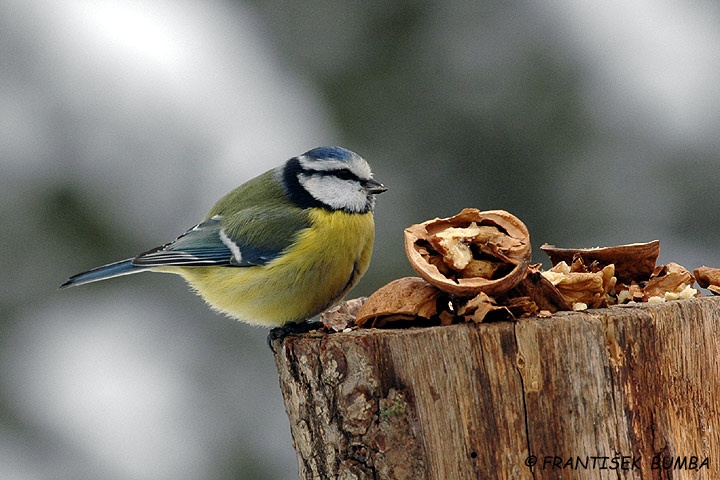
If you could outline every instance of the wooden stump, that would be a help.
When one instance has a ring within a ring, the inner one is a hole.
[[[300,479],[429,479],[446,480],[495,478],[532,479],[559,478],[720,479],[720,298],[714,296],[659,304],[556,314],[553,318],[393,330],[361,330],[345,333],[292,335],[274,342],[276,364],[299,463]]]

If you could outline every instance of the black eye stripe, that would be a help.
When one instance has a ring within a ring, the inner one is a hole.
[[[360,181],[357,175],[350,171],[346,169],[342,169],[343,170],[322,171],[304,170],[303,172],[311,176],[323,176],[321,177],[332,176],[344,180]]]
[[[359,178],[355,174],[348,170],[338,170],[340,171],[331,172],[327,172],[331,175],[333,175],[343,180],[352,180],[359,181]]]

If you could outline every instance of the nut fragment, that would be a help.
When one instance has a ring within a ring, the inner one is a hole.
[[[614,266],[609,264],[601,270],[594,272],[588,272],[581,261],[574,262],[572,268],[562,261],[548,271],[541,274],[552,283],[567,303],[571,305],[573,310],[580,310],[580,303],[586,306],[581,309],[591,308],[598,308],[604,304],[606,296],[615,285]]]
[[[472,240],[480,234],[482,228],[472,221],[468,227],[451,227],[437,233],[429,239],[431,244],[437,252],[441,254],[444,260],[449,267],[457,271],[463,271],[473,259],[473,255],[470,246]]]
[[[689,271],[677,263],[671,262],[665,265],[658,266],[652,274],[651,278],[643,288],[643,300],[648,301],[654,297],[661,298],[659,301],[672,300],[676,300],[682,298],[689,298],[697,295],[697,290],[692,287],[696,280]],[[653,300],[654,303],[659,300]]]
[[[553,245],[546,244],[540,247],[550,258],[554,265],[562,261],[572,264],[577,257],[581,257],[585,264],[589,265],[596,261],[600,267],[613,264],[617,281],[621,283],[630,284],[634,281],[638,282],[648,280],[654,269],[659,254],[660,244],[658,240],[645,243],[638,243],[609,247],[601,247],[581,249],[572,249],[558,248]]]
[[[518,284],[525,275],[531,256],[529,234],[524,224],[516,217],[505,211],[497,210],[482,212],[476,209],[465,209],[456,215],[445,219],[437,218],[405,229],[405,249],[410,263],[420,276],[443,291],[459,297],[472,297],[482,292],[492,295],[498,295],[508,291]]]
[[[442,301],[443,293],[439,290],[422,279],[417,277],[405,277],[393,281],[382,287],[371,295],[357,313],[355,324],[359,326],[381,327],[390,322],[414,320],[418,317],[428,320],[439,315],[438,303]]]
[[[471,321],[475,323],[481,323],[489,313],[496,311],[501,311],[505,312],[507,316],[512,317],[512,315],[506,307],[498,305],[494,299],[483,292],[482,292],[475,297],[469,300],[458,309],[458,315],[463,316],[467,321]]]
[[[706,288],[715,295],[720,295],[720,268],[715,268],[704,266],[696,268],[693,273],[697,282],[702,288]]]
[[[320,316],[320,321],[326,329],[338,332],[343,331],[352,326],[355,322],[357,315],[363,304],[367,301],[367,297],[360,297],[345,301],[324,312]]]
[[[513,289],[504,295],[509,301],[514,298],[522,297],[527,298],[533,302],[540,311],[545,311],[551,314],[560,310],[570,310],[572,306],[546,277],[540,269],[541,264],[535,264],[529,266],[528,272],[525,278]]]

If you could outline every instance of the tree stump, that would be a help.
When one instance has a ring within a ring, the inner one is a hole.
[[[705,297],[659,304],[562,313],[549,318],[425,328],[350,331],[346,333],[293,335],[274,341],[275,358],[302,479],[542,479],[549,478],[720,479],[720,297]]]

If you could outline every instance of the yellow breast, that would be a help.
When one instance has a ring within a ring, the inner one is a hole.
[[[213,308],[248,323],[269,326],[280,326],[287,323],[301,321],[319,313],[341,300],[367,270],[372,252],[374,237],[374,225],[372,213],[360,214],[350,214],[340,211],[331,212],[321,209],[312,209],[310,213],[312,227],[302,230],[297,241],[287,252],[263,266],[245,267],[196,267],[168,268],[161,271],[180,274],[205,300]]]

